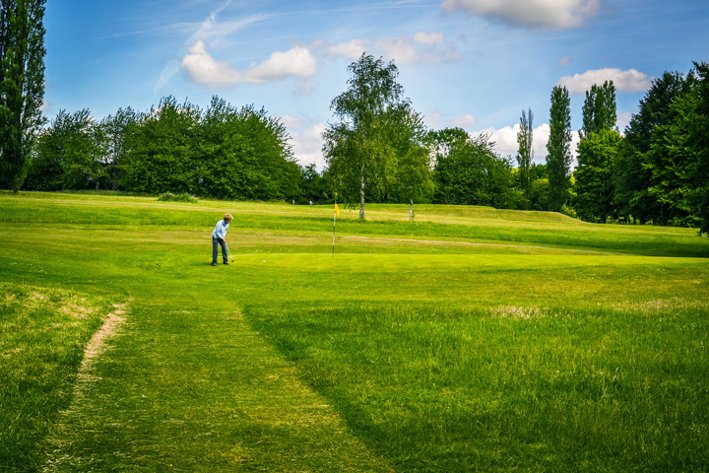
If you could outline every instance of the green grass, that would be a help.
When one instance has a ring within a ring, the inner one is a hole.
[[[652,314],[638,315],[625,312],[576,311],[572,312],[515,307],[486,311],[477,309],[457,310],[399,305],[304,311],[257,311],[251,316],[263,332],[272,334],[276,344],[296,363],[317,390],[325,393],[346,416],[352,428],[399,471],[466,471],[473,466],[480,471],[672,471],[678,469],[701,471],[709,462],[705,447],[707,416],[696,409],[706,404],[706,367],[709,360],[696,331],[706,334],[709,324],[696,322],[702,313],[697,310],[652,310]]]
[[[59,410],[68,407],[76,381],[76,375],[87,342],[100,323],[101,317],[108,309],[105,300],[94,295],[79,294],[65,289],[46,289],[4,282],[0,284],[0,376],[2,382],[0,389],[0,470],[5,471],[37,470],[41,465],[45,436],[55,421]]]
[[[590,225],[558,214],[504,211],[478,207],[417,206],[416,222],[409,224],[407,206],[368,205],[368,222],[357,222],[356,210],[344,210],[338,220],[336,254],[331,256],[332,209],[328,207],[210,201],[187,204],[116,195],[27,193],[16,196],[0,193],[0,288],[3,357],[0,416],[14,419],[11,433],[0,438],[0,468],[21,471],[699,471],[709,468],[709,393],[706,382],[709,328],[709,241],[691,229]],[[84,344],[115,303],[127,303],[126,322],[101,355],[77,376]],[[212,225],[228,210],[236,216],[228,238],[237,264],[210,268]],[[52,382],[30,390],[27,365],[34,365],[46,346],[67,352],[50,367]],[[27,294],[54,301],[38,313]],[[76,321],[77,307],[91,307],[90,315]]]

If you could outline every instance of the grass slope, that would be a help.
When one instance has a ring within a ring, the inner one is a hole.
[[[3,384],[1,409],[24,426],[13,440],[25,446],[26,456],[1,453],[0,464],[31,471],[42,465],[49,471],[704,471],[709,463],[704,447],[709,441],[706,382],[709,278],[709,240],[688,229],[589,225],[555,214],[447,206],[419,206],[415,223],[407,222],[407,207],[368,206],[368,223],[358,223],[355,211],[344,211],[339,219],[336,254],[331,256],[331,208],[206,201],[195,204],[169,203],[134,197],[29,193],[0,196],[0,283],[5,301],[12,292],[82,295],[100,306],[130,300],[126,325],[91,369],[91,377],[78,386],[81,396],[52,405],[38,417],[47,427],[30,436],[33,420],[15,409],[12,391],[40,403],[61,388],[26,391],[20,375]],[[238,264],[210,268],[210,229],[225,210],[237,215],[229,239]],[[11,339],[2,349],[6,370],[22,373],[23,362],[14,350],[28,343]],[[13,331],[33,333],[37,318],[30,309],[14,307]],[[81,348],[100,317],[95,315],[68,339]],[[76,382],[77,360],[55,368],[65,387]],[[52,311],[61,313],[66,304],[59,300]],[[32,245],[26,237],[42,230]],[[4,438],[1,452],[13,451]]]

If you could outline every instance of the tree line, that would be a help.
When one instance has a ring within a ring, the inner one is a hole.
[[[653,81],[623,134],[617,129],[616,90],[612,81],[594,85],[586,92],[577,149],[577,166],[572,170],[572,136],[569,92],[564,86],[554,86],[550,98],[550,132],[545,163],[535,164],[533,150],[533,111],[522,111],[517,139],[518,151],[514,158],[498,156],[488,135],[474,137],[458,127],[427,131],[397,81],[398,72],[393,62],[386,63],[365,53],[349,67],[348,89],[333,100],[331,107],[338,121],[329,125],[325,133],[325,154],[333,188],[346,200],[360,203],[360,217],[364,216],[365,201],[382,202],[423,202],[486,205],[502,208],[560,211],[593,222],[613,221],[696,227],[709,233],[709,63],[698,63],[686,74],[667,72]]]
[[[488,135],[471,136],[460,127],[429,131],[400,86],[396,65],[365,53],[348,67],[347,89],[331,101],[334,118],[323,134],[326,168],[320,173],[313,164],[302,168],[296,163],[284,123],[251,105],[236,107],[215,96],[206,109],[167,96],[145,113],[126,108],[97,121],[87,109],[71,112],[62,110],[49,122],[41,112],[44,89],[44,0],[4,0],[0,5],[0,187],[12,189],[55,190],[102,189],[152,194],[171,192],[218,198],[358,203],[363,219],[367,202],[433,203],[486,205],[499,208],[561,211],[593,222],[617,221],[700,227],[702,232],[709,232],[709,64],[697,62],[688,74],[669,72],[654,80],[624,133],[616,128],[615,86],[610,81],[592,86],[584,100],[576,169],[572,169],[570,100],[568,90],[560,86],[553,87],[550,98],[550,132],[545,163],[534,163],[533,145],[533,110],[522,111],[516,157],[500,157]]]
[[[695,63],[693,69],[686,74],[667,72],[653,81],[650,88],[640,102],[639,111],[634,115],[622,136],[615,126],[615,90],[611,81],[592,88],[587,94],[583,112],[583,126],[578,147],[578,166],[572,176],[574,180],[571,201],[579,217],[592,222],[620,221],[680,226],[700,227],[702,232],[709,231],[709,105],[709,63]]]
[[[97,122],[86,109],[71,113],[62,110],[39,135],[36,147],[30,161],[24,188],[35,190],[106,189],[149,194],[172,192],[219,198],[269,200],[291,198],[298,194],[300,170],[293,157],[286,128],[279,120],[269,116],[265,110],[247,106],[238,108],[217,97],[213,98],[208,108],[204,110],[188,102],[178,103],[174,97],[166,97],[147,112],[137,112],[130,108],[123,108]]]

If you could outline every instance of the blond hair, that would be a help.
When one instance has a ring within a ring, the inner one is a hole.
[[[233,218],[232,214],[230,213],[226,213],[224,216],[224,220],[231,221]]]

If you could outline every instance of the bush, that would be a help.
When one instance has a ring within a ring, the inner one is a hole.
[[[570,217],[574,218],[578,218],[575,209],[565,204],[566,205],[563,205],[561,209],[561,213]]]
[[[171,192],[167,192],[162,194],[158,197],[158,201],[168,201],[183,202],[194,203],[198,202],[198,199],[186,193],[179,193],[175,194]]]

